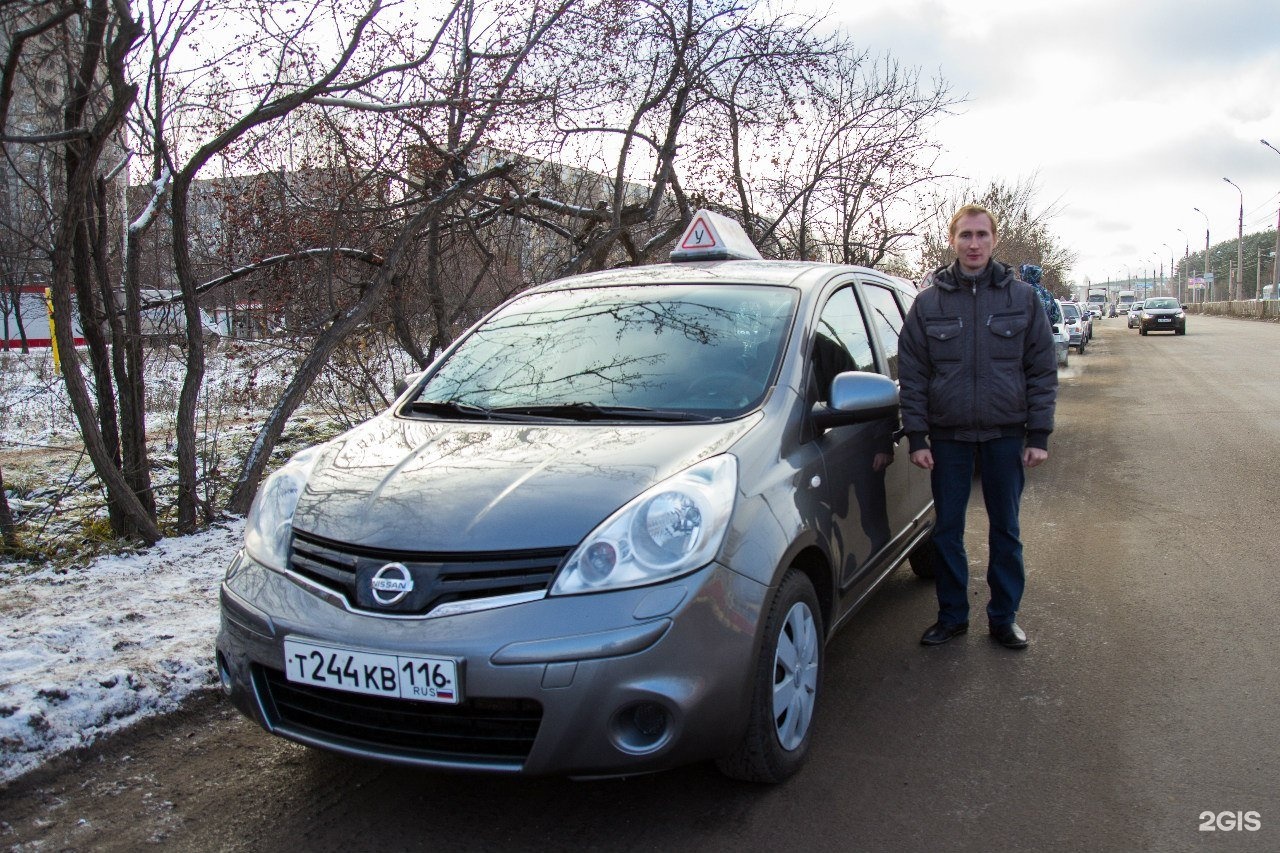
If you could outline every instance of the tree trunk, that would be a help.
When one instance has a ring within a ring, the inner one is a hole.
[[[140,311],[139,265],[141,256],[141,239],[126,228],[122,279],[125,303],[122,318],[119,312],[113,310],[110,315],[113,344],[113,369],[119,396],[119,413],[123,476],[150,515],[156,516],[156,503],[151,482],[149,457],[146,442],[145,414],[146,410],[145,383],[143,374]],[[109,290],[106,268],[101,271],[104,292]]]
[[[17,535],[16,525],[5,493],[2,468],[0,468],[0,539],[3,543],[4,550],[10,552],[17,551],[20,547]]]
[[[289,418],[301,402],[334,351],[367,317],[381,298],[386,286],[386,277],[380,274],[356,303],[317,338],[315,346],[293,377],[281,398],[267,417],[246,457],[226,507],[229,512],[239,515],[247,513],[267,464]]]
[[[72,84],[72,94],[63,113],[64,129],[83,132],[66,142],[62,149],[66,195],[54,226],[50,287],[54,311],[56,344],[61,352],[65,387],[87,451],[106,492],[114,532],[152,544],[160,538],[158,526],[124,478],[118,462],[113,403],[100,419],[90,398],[74,343],[71,322],[73,314],[72,294],[82,295],[82,329],[89,341],[90,330],[98,320],[90,279],[91,265],[86,217],[93,216],[92,193],[95,172],[106,141],[122,122],[138,91],[123,81],[124,62],[134,40],[141,34],[139,25],[121,11],[129,11],[118,2],[114,8],[102,3],[89,7],[84,25],[84,40]],[[87,128],[84,114],[97,76],[105,71],[110,80],[111,99],[102,115]],[[110,398],[109,363],[104,350],[97,352],[90,346],[101,400]],[[114,37],[108,47],[103,40],[109,29]],[[105,378],[106,394],[101,389]]]
[[[197,525],[198,487],[195,436],[196,407],[205,372],[203,333],[189,250],[188,194],[193,175],[183,172],[175,177],[171,202],[174,262],[180,286],[186,326],[187,359],[184,379],[180,394],[175,426],[178,469],[178,488],[177,505],[179,530],[186,532],[194,531]],[[205,517],[211,516],[211,508],[205,507]]]

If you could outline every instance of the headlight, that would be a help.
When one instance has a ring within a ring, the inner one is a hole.
[[[1175,319],[1184,319],[1185,317],[1185,313],[1180,311],[1173,315]]]
[[[695,465],[642,493],[605,520],[574,549],[551,589],[551,594],[572,594],[638,586],[674,577],[700,568],[711,561],[723,541],[737,489],[737,465],[734,456],[723,454]]]
[[[254,560],[272,569],[283,571],[287,564],[293,516],[299,497],[323,447],[319,445],[302,451],[294,456],[280,469],[268,477],[257,492],[246,519],[245,536],[245,549]]]

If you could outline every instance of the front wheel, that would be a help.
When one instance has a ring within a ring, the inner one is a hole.
[[[1144,327],[1140,327],[1140,334],[1145,337],[1148,333],[1147,329]]]
[[[812,584],[802,572],[792,568],[786,574],[771,603],[765,627],[764,639],[756,667],[747,729],[742,740],[733,753],[717,761],[717,766],[726,776],[747,781],[776,784],[792,776],[802,765],[810,746],[812,723],[818,700],[822,674],[824,638],[821,613]]]

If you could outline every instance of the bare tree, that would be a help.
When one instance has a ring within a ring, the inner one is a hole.
[[[357,299],[335,311],[264,424],[248,454],[227,506],[232,513],[246,511],[274,446],[286,422],[338,345],[365,322],[418,246],[428,254],[428,292],[441,292],[429,265],[440,257],[439,238],[456,210],[478,196],[485,185],[511,172],[514,164],[499,158],[476,169],[479,148],[499,121],[507,119],[527,101],[522,74],[530,59],[575,3],[565,0],[545,7],[537,5],[515,24],[509,20],[478,29],[477,3],[458,2],[424,52],[399,67],[400,75],[379,93],[375,84],[388,76],[381,73],[368,74],[342,98],[330,93],[313,99],[318,106],[394,117],[401,127],[413,128],[424,153],[429,156],[415,175],[402,176],[400,207],[404,214],[402,224],[373,274],[361,284]],[[420,85],[419,93],[407,102],[399,99],[401,85]],[[493,40],[485,46],[476,42],[481,38]]]
[[[115,137],[138,92],[126,78],[126,64],[141,31],[126,0],[92,0],[85,2],[51,0],[43,3],[10,5],[5,8],[6,52],[3,79],[0,83],[0,118],[4,123],[5,144],[42,145],[52,161],[46,203],[50,212],[47,254],[57,347],[67,356],[62,360],[66,387],[88,453],[107,493],[108,512],[114,532],[152,542],[160,537],[156,521],[121,470],[119,429],[113,389],[107,329],[113,309],[106,229],[108,182],[101,164],[106,153],[120,159]],[[52,100],[58,107],[44,118],[58,117],[26,132],[10,133],[8,119],[12,93],[22,87]],[[73,319],[78,316],[88,348],[87,358],[93,384],[92,395],[73,343]]]
[[[924,224],[918,197],[925,186],[940,178],[933,168],[939,148],[930,138],[931,129],[955,103],[941,80],[923,86],[917,71],[904,69],[887,56],[876,61],[847,42],[833,42],[804,85],[804,94],[794,96],[794,114],[781,126],[750,120],[735,98],[728,105],[733,146],[732,177],[738,215],[752,228],[758,241],[784,256],[876,266]]]
[[[949,263],[953,258],[948,245],[947,228],[951,214],[964,203],[978,203],[992,211],[999,223],[999,244],[994,254],[998,259],[1017,268],[1026,262],[1042,267],[1042,282],[1049,290],[1062,297],[1069,296],[1070,286],[1064,275],[1076,261],[1075,253],[1062,244],[1060,237],[1052,230],[1052,221],[1061,211],[1057,201],[1044,206],[1038,199],[1039,187],[1034,174],[1011,184],[996,180],[984,188],[972,188],[954,193],[936,205],[936,214],[922,241],[925,266],[929,270]]]

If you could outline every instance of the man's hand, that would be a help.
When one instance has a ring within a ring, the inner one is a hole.
[[[934,461],[930,449],[926,448],[921,450],[915,451],[910,454],[910,461],[916,466],[926,470],[932,470],[934,467]]]
[[[1034,468],[1047,460],[1049,455],[1047,450],[1031,447],[1024,448],[1023,461],[1024,466],[1028,468]]]

